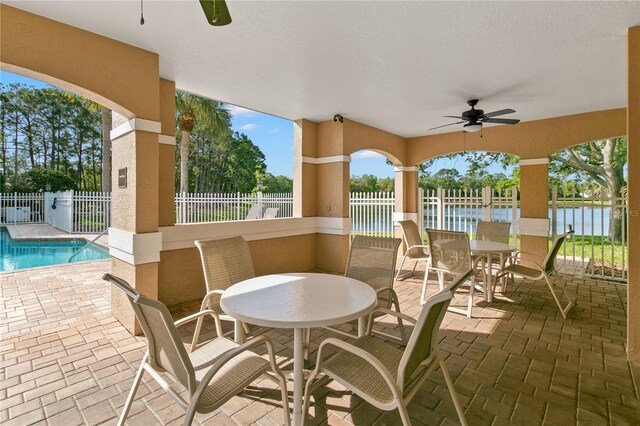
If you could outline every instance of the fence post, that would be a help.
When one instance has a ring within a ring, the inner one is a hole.
[[[261,219],[263,218],[263,212],[262,214],[263,207],[262,209],[263,199],[263,194],[261,189],[260,187],[257,194],[258,214],[258,218]]]
[[[552,237],[554,241],[557,234],[557,185],[553,185],[552,188],[552,222],[551,220],[552,236]]]
[[[424,222],[424,189],[420,187],[418,189],[418,195],[417,200],[418,204],[417,209],[417,223],[422,242],[424,239],[424,233],[425,229]]]
[[[518,187],[514,185],[512,188],[512,239],[514,247],[517,243],[518,227],[517,211],[518,207]]]
[[[437,201],[436,210],[436,217],[437,229],[442,230],[444,229],[444,192],[443,188],[436,188],[436,197]]]
[[[491,212],[492,210],[492,194],[493,190],[490,186],[483,187],[482,198],[482,221],[492,221],[492,216]]]

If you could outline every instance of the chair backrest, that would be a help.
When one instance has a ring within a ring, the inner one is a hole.
[[[456,288],[469,278],[473,271],[469,270],[464,273],[457,276],[453,283],[448,287],[432,296],[425,302],[419,315],[402,357],[398,369],[397,382],[401,390],[406,388],[408,380],[421,364],[436,353],[438,340],[437,337],[439,329],[448,306],[453,296],[453,294],[450,288]]]
[[[351,243],[351,245],[345,276],[359,280],[368,284],[377,291],[383,288],[392,288],[395,274],[395,268],[398,250],[401,240],[397,238],[393,238],[362,236],[356,236]],[[387,294],[381,294],[379,301],[379,306],[382,301],[380,299],[384,300],[388,305],[391,301]]]
[[[255,277],[255,273],[248,244],[241,236],[232,237],[212,240],[198,240],[194,243],[200,252],[207,291],[216,290],[225,290],[232,285],[244,280]]]
[[[279,208],[267,208],[265,211],[264,215],[263,213],[263,218],[276,218],[279,210]]]
[[[166,306],[160,302],[150,299],[131,287],[125,280],[107,273],[103,276],[104,280],[110,282],[125,293],[130,303],[147,339],[149,362],[153,368],[159,371],[166,371],[189,390],[191,395],[197,386],[194,369],[170,314]]]
[[[398,224],[402,227],[403,237],[407,248],[413,246],[424,245],[417,226],[415,222],[411,220],[406,220],[404,221],[399,221]],[[423,249],[418,247],[414,247],[416,248],[411,249],[408,254],[410,258],[415,258],[424,257],[425,253]]]
[[[259,219],[260,207],[258,204],[253,204],[255,205],[252,205],[245,218],[245,220],[252,220]]]
[[[468,236],[465,232],[446,231],[427,229],[429,249],[431,257],[431,268],[438,270],[450,272],[455,274],[465,272],[471,268],[471,255]]]
[[[476,240],[481,240],[497,242],[508,244],[509,242],[511,223],[509,222],[498,222],[477,220]]]
[[[553,271],[556,257],[563,243],[567,236],[575,232],[572,230],[557,236],[553,242],[552,246],[550,250],[545,258],[543,265],[542,265],[545,272],[549,272]]]

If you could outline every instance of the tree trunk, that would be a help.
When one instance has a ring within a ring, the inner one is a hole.
[[[611,243],[620,242],[622,238],[622,220],[624,220],[625,215],[622,208],[617,208],[616,198],[621,196],[621,189],[624,185],[623,166],[614,162],[614,155],[618,141],[617,139],[610,139],[606,141],[603,151],[603,161],[604,177],[606,181],[608,193],[611,198],[611,205],[608,235]]]
[[[189,140],[190,132],[183,130],[181,134],[180,151],[180,192],[185,193],[189,191],[189,166],[188,162],[189,154]]]
[[[112,125],[111,110],[101,105],[102,127],[102,166],[101,189],[103,192],[107,192],[111,191],[111,144],[110,133]]]

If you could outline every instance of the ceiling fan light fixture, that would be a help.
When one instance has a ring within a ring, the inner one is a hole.
[[[472,132],[476,132],[482,129],[482,123],[476,122],[472,122],[465,124],[463,127],[463,131],[468,133]]]

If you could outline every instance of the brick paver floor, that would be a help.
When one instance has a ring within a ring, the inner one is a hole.
[[[441,347],[471,425],[598,424],[607,425],[640,424],[640,404],[636,381],[640,373],[640,365],[630,362],[625,355],[626,326],[625,303],[626,289],[623,285],[592,281],[573,280],[568,287],[577,294],[578,304],[566,321],[561,317],[548,291],[542,284],[523,281],[512,282],[505,295],[498,294],[494,303],[487,304],[478,296],[472,320],[454,313],[447,313],[440,333]],[[47,425],[114,424],[123,404],[144,351],[145,338],[131,336],[110,314],[108,305],[110,289],[100,278],[109,267],[109,261],[100,261],[0,273],[2,334],[0,343],[0,422],[4,425]],[[212,414],[196,417],[195,424],[236,425],[275,425],[283,423],[280,393],[269,380],[262,380]],[[396,412],[383,413],[333,382],[315,393],[309,424],[395,425],[401,422]],[[181,424],[184,412],[146,375],[130,414],[129,425]],[[415,424],[454,424],[457,418],[442,376],[437,370],[417,394],[408,409]],[[422,271],[417,276],[396,283],[403,311],[412,316],[418,315]],[[280,362],[287,363],[292,354],[292,334],[285,330],[273,330],[268,334],[274,341]],[[198,302],[171,307],[175,317],[179,318],[198,309]],[[312,334],[312,353],[329,332],[315,329]],[[202,338],[213,336],[212,324],[208,324]],[[455,297],[454,303],[465,304],[465,294]],[[183,341],[188,342],[192,328],[187,327]],[[433,281],[429,293],[435,292],[437,287]]]

